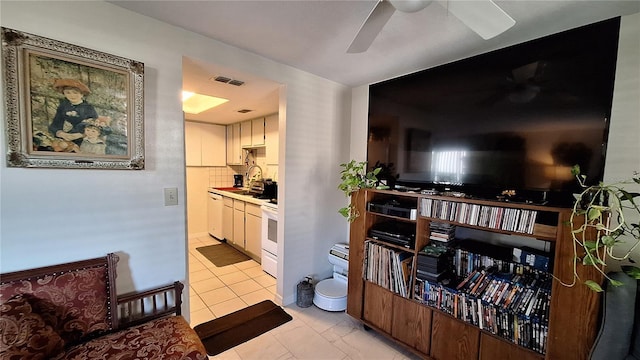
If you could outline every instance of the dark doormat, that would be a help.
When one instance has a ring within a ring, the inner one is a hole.
[[[195,248],[197,250],[216,266],[221,267],[245,261],[250,260],[250,257],[237,250],[233,246],[224,243]]]
[[[194,329],[203,343],[207,351],[208,355],[212,356],[223,352],[260,335],[289,321],[293,318],[281,308],[271,301],[266,300],[264,301],[224,316],[196,326]]]

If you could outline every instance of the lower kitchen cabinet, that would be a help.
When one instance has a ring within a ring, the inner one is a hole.
[[[259,260],[261,255],[261,230],[262,222],[260,206],[253,204],[247,203],[245,209],[245,249],[254,259]]]
[[[245,248],[245,202],[238,200],[234,200],[233,221],[233,245],[234,245],[244,250]]]
[[[224,204],[222,216],[223,216],[222,227],[222,236],[226,239],[228,243],[233,243],[233,218],[234,212],[233,203],[234,199],[227,197],[223,197],[223,204]]]
[[[259,205],[241,200],[223,196],[223,235],[228,244],[232,245],[258,262],[261,260],[262,212]]]

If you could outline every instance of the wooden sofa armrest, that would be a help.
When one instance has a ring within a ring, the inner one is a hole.
[[[181,282],[177,281],[172,284],[146,291],[124,294],[117,297],[117,328],[120,329],[133,326],[175,313],[177,315],[181,315],[182,293],[184,286]]]

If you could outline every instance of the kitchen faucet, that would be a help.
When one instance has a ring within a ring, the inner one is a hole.
[[[251,172],[254,168],[258,168],[259,172],[259,178],[256,179],[261,179],[263,178],[262,175],[263,174],[262,169],[259,165],[255,164],[253,164],[248,168],[246,174],[249,181],[251,185],[255,180],[252,178],[249,180],[249,175],[250,177]]]

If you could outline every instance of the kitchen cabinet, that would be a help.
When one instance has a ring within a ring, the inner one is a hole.
[[[247,120],[240,123],[240,137],[241,147],[251,147],[252,135],[252,122],[251,120]]]
[[[233,244],[243,250],[245,249],[245,202],[240,200],[234,200],[233,219]]]
[[[240,138],[241,134],[241,127],[240,123],[234,123],[226,126],[226,161],[227,165],[242,165],[242,150]]]
[[[251,146],[260,146],[265,145],[265,118],[259,118],[251,120]]]
[[[277,165],[278,161],[279,149],[278,150],[279,142],[278,127],[279,117],[278,113],[267,116],[265,119],[265,138],[266,160],[266,165]]]
[[[260,147],[265,145],[265,117],[244,121],[240,123],[240,139],[241,147],[243,148]]]
[[[260,206],[247,203],[245,209],[245,250],[255,259],[259,259],[261,255],[261,237],[262,215]]]
[[[187,166],[224,166],[226,162],[226,158],[225,139],[226,135],[224,126],[185,121],[185,158]]]
[[[228,197],[223,197],[223,206],[224,204],[222,215],[222,232],[223,236],[229,243],[233,243],[233,216],[234,214],[233,199]]]

